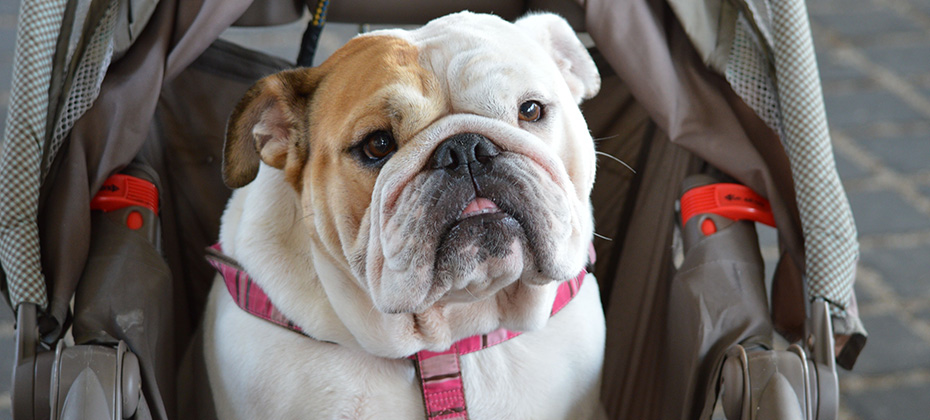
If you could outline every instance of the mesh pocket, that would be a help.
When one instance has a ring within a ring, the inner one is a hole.
[[[67,95],[67,99],[61,113],[56,122],[50,145],[45,168],[49,168],[57,152],[76,121],[90,108],[97,97],[107,69],[110,64],[114,49],[113,32],[117,22],[117,13],[119,6],[117,1],[112,1],[94,31],[75,71],[74,77]],[[42,173],[44,178],[47,173]]]
[[[725,72],[725,78],[740,98],[771,128],[782,138],[781,116],[776,87],[770,75],[769,64],[761,47],[758,38],[744,15],[740,14],[736,24],[734,38]]]

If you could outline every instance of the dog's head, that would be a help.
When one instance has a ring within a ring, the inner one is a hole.
[[[595,148],[577,104],[598,91],[600,80],[592,60],[565,20],[551,14],[531,15],[511,24],[493,16],[463,13],[442,17],[415,31],[379,31],[354,38],[319,67],[292,70],[266,77],[251,88],[235,109],[228,126],[223,169],[226,183],[235,188],[250,183],[262,164],[278,169],[297,193],[317,250],[338,261],[368,294],[377,310],[387,314],[422,312],[434,306],[483,300],[518,284],[533,287],[573,278],[584,266],[593,230],[589,196],[595,173]]]

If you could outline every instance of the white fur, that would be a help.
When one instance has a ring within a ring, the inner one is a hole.
[[[409,419],[424,418],[424,408],[413,362],[404,357],[424,349],[441,351],[460,338],[491,331],[502,326],[530,331],[510,341],[461,357],[468,411],[472,419],[584,419],[602,416],[598,402],[605,329],[597,282],[589,274],[578,296],[553,318],[548,317],[558,284],[550,279],[527,278],[537,270],[529,266],[501,285],[519,295],[511,308],[494,299],[440,305],[425,316],[440,320],[432,333],[409,313],[390,314],[378,310],[377,302],[405,293],[403,287],[376,291],[347,262],[354,248],[367,248],[369,258],[384,258],[381,251],[393,241],[419,240],[382,233],[386,211],[440,141],[456,131],[480,133],[494,139],[502,149],[525,157],[532,172],[566,204],[565,230],[555,248],[561,272],[581,269],[593,229],[588,196],[594,179],[594,147],[576,103],[596,92],[599,82],[586,53],[579,54],[580,43],[566,41],[567,23],[547,16],[531,16],[512,26],[492,17],[463,13],[441,19],[415,32],[390,31],[378,33],[407,39],[423,52],[421,60],[445,83],[453,115],[441,117],[422,130],[381,169],[369,209],[354,238],[339,237],[341,244],[325,240],[318,232],[319,220],[307,222],[317,203],[300,195],[276,168],[262,164],[256,180],[235,192],[223,216],[220,237],[225,253],[238,260],[284,314],[320,342],[251,316],[236,306],[219,277],[210,294],[204,322],[205,358],[217,412],[221,419],[294,418]],[[518,103],[526,92],[544,95],[556,106],[545,128],[521,128],[505,122],[500,104]],[[515,39],[527,47],[502,57],[495,39]],[[528,73],[524,76],[498,76],[492,66],[507,68],[512,62],[540,64],[509,66]],[[468,32],[469,23],[479,24],[469,37],[444,36],[452,28]],[[462,65],[469,56],[455,53],[470,50],[481,65]],[[415,107],[417,97],[397,105]]]
[[[211,293],[207,309],[205,341],[206,361],[218,416],[222,419],[415,419],[424,417],[424,408],[413,362],[409,360],[381,358],[359,350],[312,340],[249,315],[236,306],[218,279]],[[551,319],[545,329],[528,333],[490,348],[462,356],[461,363],[469,413],[472,419],[592,419],[601,416],[598,400],[604,338],[604,326],[597,285],[590,274],[573,302]]]

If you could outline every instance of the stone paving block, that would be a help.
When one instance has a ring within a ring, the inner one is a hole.
[[[19,0],[8,0],[0,2],[0,14],[6,14],[15,15],[19,14]]]
[[[867,177],[871,174],[869,170],[850,160],[840,154],[835,154],[835,161],[837,170],[840,177],[841,181],[859,180]]]
[[[0,26],[0,37],[10,40],[7,42],[0,42],[0,65],[9,66],[12,64],[13,53],[15,50],[16,27],[10,27]],[[1,12],[0,16],[2,16]]]
[[[869,332],[868,342],[851,373],[853,375],[867,376],[881,374],[891,374],[901,372],[907,372],[917,368],[930,368],[930,346],[897,317],[891,314],[875,316],[863,316],[862,320]],[[893,417],[897,418],[912,418],[910,417]]]
[[[8,93],[11,87],[12,79],[12,56],[7,62],[0,58],[0,92],[6,92]]]
[[[8,37],[12,41],[8,42],[0,42],[0,69],[0,89],[8,89],[10,85],[15,48],[14,43],[12,40],[15,39],[15,30],[0,29],[0,39],[4,39]]]
[[[825,25],[842,36],[848,37],[855,43],[872,40],[877,36],[893,34],[920,34],[922,29],[915,21],[892,10],[884,9],[864,10],[826,14],[816,14],[811,17],[814,22]]]
[[[930,2],[923,0],[918,0],[909,2],[914,8],[926,15],[930,16]]]
[[[905,136],[886,138],[871,138],[856,142],[862,147],[879,159],[885,164],[896,171],[906,174],[911,174],[930,170],[930,150],[927,146],[930,142],[930,133],[920,133]]]
[[[871,390],[860,394],[846,395],[844,399],[846,405],[862,420],[910,420],[927,419],[930,414],[930,384],[919,384],[917,385],[905,385],[884,389]]]
[[[894,192],[882,190],[880,191],[850,192],[849,198],[859,235],[868,235],[888,233],[900,233],[930,230],[930,217],[922,214]]]
[[[929,326],[930,326],[930,308],[928,308],[916,312],[914,313],[914,317],[921,321]]]
[[[825,49],[818,48],[817,51],[821,51],[826,50],[822,53],[818,53],[817,58],[819,73],[823,83],[841,82],[863,84],[870,83],[867,74],[842,60],[834,54]]]
[[[886,248],[874,249],[860,256],[861,263],[882,273],[885,283],[892,287],[898,296],[909,299],[918,299],[922,297],[930,298],[930,284],[927,280],[927,274],[930,270],[930,245],[917,246],[919,247],[898,249],[894,248]]]
[[[836,13],[844,13],[852,11],[870,11],[879,10],[879,7],[871,0],[807,0],[807,6],[809,15],[813,18]]]
[[[865,53],[869,59],[903,76],[916,76],[930,73],[930,45],[923,43],[901,46],[873,46],[864,49]]]
[[[860,91],[836,93],[824,97],[828,122],[832,128],[849,128],[866,126],[880,122],[890,122],[899,123],[920,121],[925,118],[913,110],[903,101],[890,92],[874,89]]]
[[[854,284],[854,290],[858,307],[861,308],[864,306],[872,304],[876,302],[875,297],[864,289],[860,284]]]

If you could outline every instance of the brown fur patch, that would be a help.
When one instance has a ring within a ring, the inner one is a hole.
[[[358,228],[368,208],[378,171],[361,163],[351,149],[368,134],[380,130],[391,131],[399,148],[427,125],[446,112],[446,105],[435,76],[420,65],[418,48],[401,39],[385,36],[370,36],[353,39],[321,65],[320,70],[326,74],[314,94],[309,115],[310,156],[308,165],[302,171],[304,207],[314,208],[320,236],[334,254],[340,255],[345,250],[340,247],[353,248],[358,239]],[[288,172],[288,179],[293,185],[297,179]]]
[[[320,68],[328,73],[315,98],[311,118],[315,126],[314,133],[351,134],[352,128],[362,129],[367,128],[391,129],[399,141],[409,137],[430,122],[423,119],[444,111],[445,105],[435,76],[420,65],[418,48],[401,39],[384,36],[372,36],[353,39],[326,61]]]
[[[313,69],[297,69],[279,73],[263,78],[250,88],[239,102],[229,118],[224,147],[223,176],[227,185],[234,188],[242,187],[252,181],[257,174],[260,160],[281,170],[295,163],[302,167],[306,150],[308,104],[320,78],[320,71]]]
[[[448,112],[447,101],[435,76],[420,64],[418,48],[403,39],[387,36],[366,36],[353,39],[317,68],[302,68],[274,74],[259,81],[246,93],[230,117],[224,153],[224,181],[233,188],[245,186],[255,178],[261,161],[284,172],[285,179],[302,196],[301,201],[309,223],[330,253],[343,259],[344,251],[362,252],[366,239],[357,237],[370,202],[378,170],[363,164],[352,150],[367,134],[380,130],[391,131],[399,148],[429,124]]]

